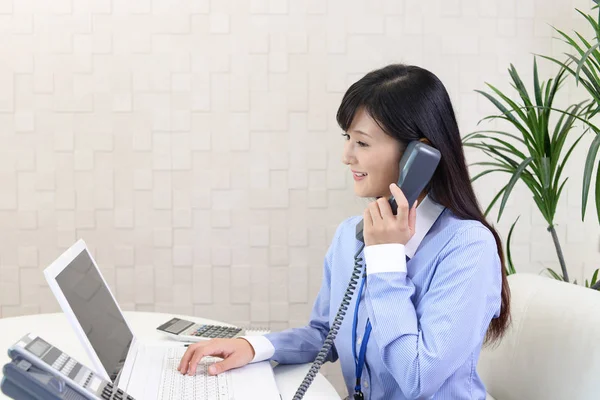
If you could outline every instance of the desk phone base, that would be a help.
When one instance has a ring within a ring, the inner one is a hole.
[[[104,379],[57,348],[51,345],[38,336],[28,333],[9,349],[8,353],[12,360],[3,367],[2,392],[11,398],[20,400],[55,399],[61,399],[78,400],[82,399],[123,400],[135,400],[130,396],[111,382]]]

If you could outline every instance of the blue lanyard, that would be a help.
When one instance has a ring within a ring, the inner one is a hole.
[[[355,361],[355,375],[356,377],[355,394],[359,394],[362,399],[361,383],[360,382],[364,365],[367,345],[372,328],[369,319],[367,319],[365,330],[358,356],[358,361],[356,354],[356,330],[358,322],[358,313],[359,305],[365,282],[365,276],[363,276],[355,305],[352,335],[352,348]]]

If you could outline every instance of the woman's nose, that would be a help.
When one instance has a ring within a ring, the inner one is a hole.
[[[349,165],[353,163],[354,157],[352,153],[352,147],[349,142],[345,142],[347,143],[344,143],[344,146],[342,154],[342,161],[345,165]]]

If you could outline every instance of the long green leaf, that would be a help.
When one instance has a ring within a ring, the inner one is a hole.
[[[490,88],[512,108],[509,110],[501,103],[495,98],[489,94],[485,92],[478,90],[474,90],[483,95],[495,105],[516,127],[523,131],[525,130],[519,121],[512,114],[514,111],[522,120],[526,121],[527,119],[524,113],[522,112],[520,107],[509,98],[491,84],[486,84]]]
[[[552,104],[555,96],[565,78],[566,68],[561,68],[556,75],[553,83],[547,86],[552,88],[546,92],[544,108],[541,112],[538,105],[537,109],[539,113],[541,125],[537,136],[538,140],[543,142],[543,149],[540,153],[548,155],[550,153],[551,141],[549,134],[548,126]]]
[[[569,115],[578,120],[584,123],[591,129],[596,133],[600,133],[600,127],[597,126],[591,123],[589,120],[585,119],[578,115],[567,111],[551,107],[546,107],[544,108],[549,108],[550,110],[555,111]]]
[[[534,192],[538,191],[541,192],[542,190],[542,186],[540,182],[536,181],[536,177],[540,176],[539,170],[532,164],[530,164],[534,174],[530,174],[527,170],[522,171],[521,177],[530,189]],[[489,148],[487,149],[483,149],[484,153],[500,162],[504,161],[505,163],[509,164],[512,170],[516,172],[519,167],[521,160],[518,162],[512,159],[497,151],[493,148]]]
[[[550,92],[552,87],[553,87],[552,83],[553,79],[551,78],[550,78],[546,87],[544,98],[545,102],[544,100],[545,105],[547,103],[550,96]]]
[[[521,161],[514,160],[507,155],[502,153],[496,149],[493,145],[483,143],[479,143],[480,148],[489,156],[498,160],[499,161],[503,161],[515,168],[516,168]],[[473,146],[473,144],[470,145]]]
[[[594,74],[590,70],[590,69],[583,65],[582,70],[586,79],[582,78],[581,75],[576,75],[576,78],[579,78],[578,83],[582,83],[582,85],[595,100],[600,97],[600,86],[597,81],[594,77]],[[573,58],[573,56],[567,54],[568,57]]]
[[[578,83],[578,77],[584,64],[589,60],[587,59],[591,56],[589,55],[600,46],[600,43],[597,43],[588,49],[579,61],[577,65],[576,74],[576,78]]]
[[[597,215],[600,223],[600,161],[599,161],[596,173],[596,184],[595,199]]]
[[[566,78],[565,74],[567,69],[561,68],[556,75],[547,99],[545,106],[547,107],[551,107],[553,103],[554,98],[556,94]],[[546,112],[548,117],[550,112],[550,108]]]
[[[520,159],[518,162],[506,156],[502,153],[486,145],[486,148],[482,148],[483,152],[490,157],[500,162],[505,162],[514,173],[522,161]],[[526,170],[522,173],[521,177],[523,180],[532,191],[533,192],[537,191],[541,192],[542,190],[541,183],[536,180],[540,175],[540,173],[533,163],[530,164],[533,174]]]
[[[593,28],[596,34],[596,38],[599,42],[600,40],[600,28],[599,24],[591,15],[587,14],[576,8],[576,11],[584,17],[589,23]]]
[[[580,83],[585,87],[588,92],[593,98],[596,103],[600,105],[600,97],[594,89],[590,83],[585,80],[581,80]],[[565,68],[571,75],[575,76],[576,72],[568,66],[568,63],[564,63],[554,58],[538,54],[537,55],[543,58],[553,62]]]
[[[533,105],[530,98],[529,94],[518,73],[513,64],[510,63],[509,74],[513,80],[515,86],[514,86],[520,95],[526,107],[530,107]]]
[[[523,127],[522,125],[518,124],[518,126],[514,124],[513,120],[503,115],[490,115],[492,116],[487,116],[481,119],[479,122],[490,120],[499,119],[504,120],[516,126],[516,128],[520,131],[522,135],[525,140],[523,142],[527,148],[530,154],[536,154],[537,152],[536,148],[531,145],[535,142],[533,137],[528,130]]]
[[[596,75],[595,71],[600,70],[600,54],[597,50],[592,51],[591,54],[592,58],[589,58],[589,61],[593,67],[591,70],[597,78],[597,73]],[[592,46],[582,35],[577,32],[575,32],[575,33],[586,48],[591,48]]]
[[[575,72],[576,82],[586,82],[588,87],[593,87],[596,94],[600,93],[600,86],[595,78],[588,68],[583,64],[580,69],[588,79],[584,80],[580,79],[580,75],[578,71]],[[573,61],[578,63],[580,61],[576,57],[570,54],[566,54],[568,58],[572,59]]]
[[[510,166],[508,166],[502,163],[483,162],[482,162],[478,162],[470,164],[472,166],[492,166],[504,168],[510,168]]]
[[[505,172],[512,175],[515,170],[509,166],[507,166],[501,163],[481,162],[477,163],[473,163],[469,166],[484,166],[482,165],[488,166],[499,167],[495,169],[499,172]],[[531,175],[524,171],[521,178],[533,194],[539,193],[539,185],[533,179]]]
[[[487,216],[489,212],[497,201],[502,195],[506,189],[507,185],[505,185],[496,195],[489,204],[484,213],[484,216],[488,217]]]
[[[479,143],[470,143],[463,146],[470,147],[478,149],[482,151],[486,155],[499,163],[503,164],[506,168],[511,169],[515,168],[519,164],[511,160],[510,163],[504,159],[509,160],[511,159],[507,157],[505,158],[496,155],[500,153],[500,152],[490,149],[488,145]]]
[[[594,285],[597,281],[598,273],[599,273],[599,269],[596,269],[593,275],[591,280],[590,285]]]
[[[563,126],[563,122],[566,116],[565,114],[561,114],[558,121],[557,122],[553,131],[551,142],[556,144],[561,142],[560,141],[560,133],[564,133],[564,134],[566,138],[566,133],[568,130],[568,120],[566,120]],[[552,157],[552,163],[553,165],[556,161],[555,157]]]
[[[546,268],[545,271],[546,271],[555,279],[560,281],[564,281],[564,279],[557,273],[552,269],[550,268]]]
[[[551,165],[554,167],[557,163],[564,144],[566,140],[568,133],[572,129],[574,125],[575,119],[573,115],[581,115],[581,102],[580,104],[574,105],[571,112],[570,110],[571,106],[567,108],[566,112],[573,114],[568,116],[562,125],[563,119],[567,114],[561,112],[561,117],[558,122],[556,126],[555,133],[552,138],[551,143],[553,143],[553,152],[551,156]]]
[[[514,155],[520,158],[521,160],[527,158],[524,154],[513,146],[506,142],[496,138],[490,137],[487,141],[497,142],[502,145],[497,145],[489,143],[482,142],[474,143],[467,143],[463,146],[478,148],[479,149],[493,149],[499,152],[504,152],[508,155]]]
[[[482,172],[474,176],[471,180],[471,182],[474,182],[481,177],[494,172],[505,172],[509,173],[512,171],[505,169],[491,169]]]
[[[583,137],[585,135],[585,131],[584,134],[580,135],[578,139],[573,143],[563,158],[562,162],[557,166],[557,170],[556,171],[553,185],[556,186],[557,183],[562,173],[563,169],[571,155],[573,151],[579,142]]]
[[[559,186],[556,197],[558,201],[558,198],[560,198],[560,196],[566,183],[568,180],[568,178],[565,178],[561,185]],[[556,207],[557,202],[556,200],[554,210],[552,211],[555,211],[555,207]]]
[[[541,189],[538,183],[534,179],[527,171],[523,171],[521,178],[529,189],[535,195],[539,194]],[[471,166],[490,166],[497,167],[508,173],[513,174],[515,169],[503,163],[481,162],[473,163],[472,162]]]
[[[576,50],[582,56],[585,52],[578,44],[577,42],[568,35],[562,31],[556,28],[553,29],[560,34],[564,39],[564,41]]]
[[[594,164],[600,143],[600,134],[596,134],[596,136],[593,140],[587,155],[584,170],[583,182],[582,193],[582,221],[585,217],[585,209],[586,209],[592,173]]]
[[[493,133],[509,137],[520,142],[524,144],[524,143],[523,139],[513,134],[506,132],[502,131],[490,130],[479,130],[481,131],[476,131],[472,132],[465,136],[463,140],[467,141],[475,139],[490,137],[487,135],[483,135],[483,133]]]
[[[487,84],[488,87],[492,89],[495,93],[511,107],[511,112],[513,111],[528,125],[530,122],[529,118],[523,110],[525,110],[532,105],[529,99],[527,94],[521,96],[526,96],[527,100],[525,100],[525,107],[521,107],[497,88],[490,84]],[[519,91],[519,88],[513,84],[513,87]],[[512,73],[509,69],[509,73],[513,76]],[[517,79],[519,79],[517,74]]]
[[[549,218],[547,218],[549,225],[553,223],[553,217],[556,213],[556,209],[558,204],[558,199],[559,199],[561,195],[565,185],[569,178],[565,178],[561,185],[559,187],[557,191],[556,195],[551,195],[552,199],[548,203],[549,210],[548,211]]]
[[[520,164],[507,185],[501,203],[498,215],[498,221],[499,221],[504,209],[509,196],[514,186],[519,179],[524,169],[530,164],[533,159],[532,157],[529,157]]]
[[[516,273],[516,269],[515,269],[512,257],[511,250],[511,241],[513,233],[515,226],[518,221],[520,217],[520,216],[516,218],[516,219],[511,226],[508,234],[507,241],[507,251],[508,271],[507,269],[508,274],[512,274]]]
[[[517,72],[511,64],[512,70],[510,74],[515,83],[510,85],[519,93],[519,95],[524,104],[525,116],[522,118],[536,140],[534,141],[534,145],[541,143],[540,139],[540,135],[544,128],[543,124],[543,120],[539,121],[538,118],[537,110],[534,108],[528,93]],[[541,147],[534,146],[539,152],[543,151]]]
[[[501,139],[495,137],[489,136],[488,139],[495,142],[499,143],[504,146],[504,148],[511,152],[513,154],[517,155],[520,159],[525,159],[526,157],[523,153],[511,144]],[[500,149],[503,146],[494,146],[494,148]]]
[[[543,104],[541,93],[542,91],[540,87],[538,72],[537,63],[535,56],[534,59],[534,92],[537,106],[542,106]]]
[[[505,163],[508,168],[516,168],[518,165],[518,163],[508,157],[503,157],[502,154],[489,148],[488,146],[484,146],[472,144],[468,146],[480,148],[486,155],[495,160],[501,163]]]

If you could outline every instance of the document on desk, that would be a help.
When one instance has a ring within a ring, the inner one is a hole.
[[[232,376],[236,382],[234,396],[236,400],[240,399],[249,400],[259,399],[263,400],[280,400],[280,395],[275,380],[273,369],[269,361],[263,361],[245,365],[244,367],[230,370]],[[239,389],[243,389],[243,393],[238,393]]]

